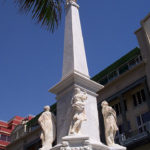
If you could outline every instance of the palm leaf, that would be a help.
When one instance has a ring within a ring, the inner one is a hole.
[[[64,4],[64,0],[15,0],[15,1],[18,5],[21,11],[26,12],[26,13],[31,12],[32,14],[32,19],[34,19],[43,26],[47,26],[45,27],[52,32],[57,28],[61,20],[62,9]]]

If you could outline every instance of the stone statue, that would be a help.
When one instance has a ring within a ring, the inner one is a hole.
[[[107,101],[103,101],[101,104],[102,108],[102,112],[104,120],[105,130],[105,134],[106,142],[108,146],[120,146],[116,144],[115,145],[114,138],[115,140],[116,131],[118,130],[117,123],[116,113],[114,109],[113,108],[109,106]]]
[[[75,92],[73,98],[72,97],[72,101],[71,105],[72,103],[73,113],[73,118],[69,133],[70,134],[79,134],[82,123],[82,122],[86,120],[85,107],[85,100],[87,100],[87,93],[85,92],[80,92],[82,91],[78,88],[75,88]]]
[[[54,142],[56,135],[56,125],[55,116],[50,112],[50,108],[49,106],[45,106],[44,108],[44,112],[41,115],[38,120],[39,125],[40,125],[42,130],[41,137],[40,137],[42,141],[42,148],[38,149],[41,150],[48,150],[52,147],[52,143]]]

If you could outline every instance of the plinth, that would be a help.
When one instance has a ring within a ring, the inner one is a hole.
[[[73,136],[66,136],[62,138],[62,143],[57,145],[50,150],[126,150],[126,148],[118,145],[119,146],[113,147],[109,147],[99,142],[97,142],[91,141],[89,137],[80,135],[77,135]]]

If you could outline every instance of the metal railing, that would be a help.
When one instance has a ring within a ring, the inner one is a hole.
[[[143,129],[142,133],[139,129],[131,131],[127,133],[123,133],[117,136],[115,140],[118,144],[126,146],[134,143],[137,141],[139,141],[139,142],[143,140],[143,139],[150,138],[150,121],[146,123],[145,122],[146,127],[144,131]]]

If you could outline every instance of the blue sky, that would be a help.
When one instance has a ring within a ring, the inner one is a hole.
[[[44,105],[55,103],[55,96],[47,91],[61,79],[62,70],[64,33],[64,16],[63,14],[62,22],[57,31],[53,34],[42,28],[31,19],[31,16],[19,13],[17,7],[10,1],[1,0],[0,3],[0,120],[10,120],[14,115],[26,116],[31,113],[35,115],[42,111]],[[89,70],[91,77],[93,76],[134,48],[138,45],[134,32],[140,27],[140,22],[150,11],[150,0],[98,0],[92,1],[78,0],[80,5],[80,15],[85,46]]]

